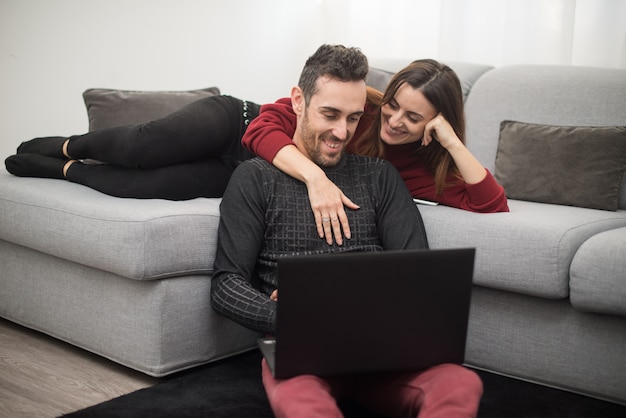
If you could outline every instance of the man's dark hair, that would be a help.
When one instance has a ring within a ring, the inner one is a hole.
[[[311,56],[307,60],[302,71],[298,84],[302,91],[306,103],[309,103],[310,98],[316,93],[317,86],[316,81],[323,76],[327,76],[337,80],[345,82],[365,80],[369,69],[367,57],[357,48],[353,47],[348,48],[342,45],[332,45],[324,44]]]

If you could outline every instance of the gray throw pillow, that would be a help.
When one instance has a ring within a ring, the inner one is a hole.
[[[179,109],[188,104],[205,97],[219,95],[221,91],[216,86],[203,89],[183,91],[135,91],[108,89],[88,89],[82,94],[86,106],[89,119],[89,131],[97,130],[111,127],[144,123],[163,117]]]
[[[495,178],[504,187],[507,198],[614,211],[618,209],[619,190],[626,170],[626,127],[599,127],[557,126],[534,124],[511,121],[501,122],[499,143],[495,164]]]

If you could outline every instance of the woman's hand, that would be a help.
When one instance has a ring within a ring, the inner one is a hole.
[[[360,207],[354,203],[329,179],[321,168],[307,157],[302,154],[294,144],[282,148],[277,152],[272,162],[280,170],[301,181],[306,185],[311,206],[315,219],[317,231],[320,238],[325,238],[328,245],[333,245],[333,236],[338,245],[343,245],[343,237],[350,239],[351,235],[348,220],[343,206],[356,210]]]
[[[325,238],[328,245],[332,245],[334,239],[338,245],[343,245],[343,238],[350,239],[351,235],[349,223],[344,209],[344,205],[351,209],[359,209],[359,206],[354,203],[331,181],[325,176],[320,176],[314,181],[308,182],[307,185],[309,198],[314,215],[318,234],[321,238]]]
[[[440,113],[430,121],[426,125],[422,142],[424,146],[428,145],[434,140],[438,141],[450,154],[454,161],[465,183],[470,184],[475,184],[480,182],[487,176],[487,171],[466,147],[456,134],[448,121]]]
[[[447,121],[440,112],[436,117],[429,121],[426,125],[422,141],[423,146],[427,146],[434,140],[438,141],[448,151],[455,146],[464,146],[463,144],[454,131],[454,130],[448,121]]]

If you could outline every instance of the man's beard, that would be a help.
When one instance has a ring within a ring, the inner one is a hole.
[[[303,146],[308,154],[310,159],[320,166],[323,167],[331,167],[337,165],[341,159],[343,151],[335,156],[330,158],[324,155],[321,151],[319,142],[316,141],[317,137],[314,131],[310,129],[308,115],[308,111],[305,110],[303,120],[302,118],[301,134]],[[340,141],[330,134],[320,136],[318,140]]]

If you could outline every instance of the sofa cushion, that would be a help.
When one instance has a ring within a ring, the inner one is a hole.
[[[574,308],[585,311],[626,316],[626,228],[619,228],[597,234],[584,242],[576,253],[571,265],[571,302]]]
[[[185,201],[171,201],[155,199],[122,199],[110,196],[81,185],[69,182],[48,179],[15,177],[5,172],[0,172],[0,239],[81,264],[132,279],[148,279],[208,273],[212,271],[216,245],[220,199],[199,198]]]
[[[444,206],[419,206],[425,224],[430,246],[436,248],[473,247],[477,248],[474,279],[474,283],[487,287],[547,298],[565,298],[569,295],[570,265],[574,255],[583,242],[600,232],[626,226],[626,211],[613,212],[516,200],[509,200],[510,213],[481,214]]]
[[[86,90],[82,95],[86,106],[89,119],[89,130],[92,131],[110,127],[144,123],[167,115],[194,101],[210,96],[219,95],[221,91],[216,86],[203,89],[183,91],[137,91],[94,88]]]
[[[478,79],[472,88],[466,102],[467,129],[466,134],[468,147],[481,163],[495,174],[495,162],[500,134],[500,123],[505,120],[513,120],[522,122],[563,126],[626,126],[626,69],[612,69],[574,66],[538,65],[513,65],[495,69],[487,72]],[[620,209],[626,209],[626,175],[620,190]]]
[[[504,187],[508,198],[607,210],[617,210],[619,191],[626,168],[626,127],[592,127],[560,126],[533,124],[511,121],[502,121],[500,137],[496,159],[496,179]]]
[[[162,376],[257,347],[258,334],[213,311],[210,305],[210,277],[201,273],[159,280],[130,280],[108,272],[92,268],[0,240],[0,316],[50,335],[152,376]]]

